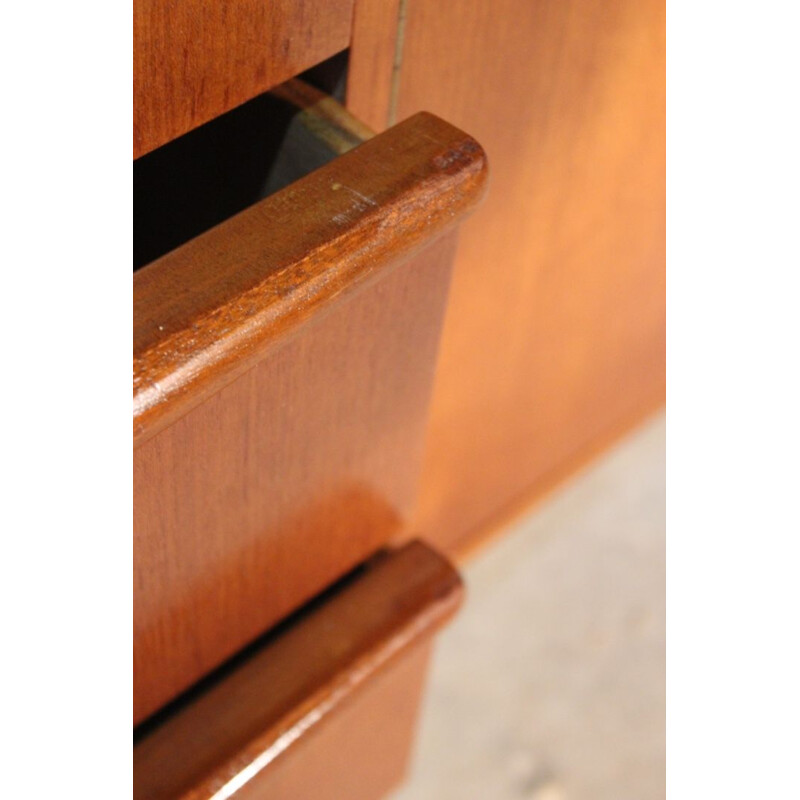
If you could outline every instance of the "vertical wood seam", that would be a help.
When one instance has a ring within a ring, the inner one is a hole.
[[[403,58],[403,51],[408,0],[399,0],[397,26],[395,44],[395,52],[391,79],[390,98],[387,123],[387,127],[395,124],[397,120],[397,110],[399,94],[400,77]]]

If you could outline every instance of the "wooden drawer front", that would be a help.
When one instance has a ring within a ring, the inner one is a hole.
[[[415,499],[423,436],[458,221],[476,204],[483,190],[486,166],[481,149],[471,138],[431,115],[421,114],[370,140],[134,274],[134,591],[134,668],[135,722],[142,720],[389,541],[400,536]]]
[[[134,159],[231,109],[348,47],[350,41],[353,0],[271,0],[265,3],[252,0],[172,0],[167,3],[156,0],[134,0]]]
[[[283,627],[253,653],[139,736],[134,749],[134,797],[138,800],[213,800],[254,798],[375,800],[401,779],[406,764],[432,633],[452,615],[461,599],[461,583],[456,573],[442,558],[421,543],[414,542],[391,554],[381,556],[355,577]]]

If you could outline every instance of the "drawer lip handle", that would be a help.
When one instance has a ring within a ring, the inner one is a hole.
[[[222,800],[231,796],[332,712],[363,684],[413,646],[422,643],[452,617],[462,601],[463,585],[457,571],[441,556],[421,541],[413,541],[393,552],[381,556],[335,594],[279,634],[226,677],[143,736],[134,746],[134,798],[138,800],[180,797],[184,800]],[[206,735],[213,722],[214,737]]]
[[[475,207],[485,192],[487,163],[484,151],[473,138],[428,112],[421,112],[361,145],[136,272],[133,277],[134,306],[133,421],[135,446],[142,443],[255,365],[273,345],[293,332],[304,322],[428,244],[462,220]]]

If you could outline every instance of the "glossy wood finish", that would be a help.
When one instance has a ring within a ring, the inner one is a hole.
[[[417,541],[378,558],[361,573],[282,629],[256,652],[141,738],[134,748],[134,795],[138,800],[235,798],[377,798],[401,776],[411,735],[429,638],[455,611],[462,597],[459,576],[441,557]]]
[[[261,781],[254,781],[235,795],[236,800],[306,800],[312,798],[359,800],[377,800],[387,797],[387,792],[402,781],[408,768],[425,676],[429,665],[431,644],[415,645],[397,661],[359,687],[353,698],[306,735],[301,747],[289,749],[282,758],[276,760]]]
[[[493,173],[486,204],[462,228],[435,387],[417,527],[437,543],[456,549],[489,528],[523,497],[527,503],[614,431],[622,430],[663,401],[665,376],[664,227],[664,4],[653,0],[499,0],[464,3],[454,0],[409,0],[398,96],[398,119],[425,108],[471,131],[486,149]]]
[[[420,113],[190,242],[134,274],[134,436],[137,443],[155,434],[253,366],[270,346],[334,300],[375,276],[382,267],[391,266],[414,253],[470,212],[482,195],[486,167],[483,152],[475,140],[432,115]]]
[[[165,3],[154,0],[134,0],[134,159],[269,89],[348,47],[351,33],[353,0],[273,0],[267,3],[250,0],[218,0],[212,3],[205,0],[175,0]]]
[[[403,531],[416,498],[423,439],[457,225],[483,194],[486,164],[473,139],[430,115],[421,115],[359,147],[134,274],[135,357],[134,450],[134,717],[143,719]]]
[[[416,496],[424,430],[453,251],[453,241],[448,236],[364,290],[340,302],[245,374],[134,451],[134,677],[135,719],[141,720],[401,532],[412,510]]]

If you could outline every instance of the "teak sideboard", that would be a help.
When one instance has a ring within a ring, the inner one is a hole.
[[[463,600],[458,559],[664,401],[664,4],[653,0],[328,0],[134,0],[134,797],[139,798],[380,798],[398,783],[406,770],[433,637]]]

